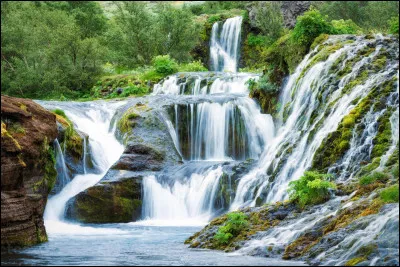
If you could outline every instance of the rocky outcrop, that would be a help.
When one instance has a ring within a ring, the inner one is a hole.
[[[146,176],[162,170],[164,167],[179,164],[180,158],[170,137],[168,130],[161,119],[158,111],[140,102],[136,103],[135,102],[126,105],[119,114],[116,115],[117,123],[117,135],[125,144],[125,149],[118,161],[114,164],[103,178],[94,186],[80,193],[68,202],[66,215],[68,218],[88,223],[115,223],[135,221],[140,219],[142,207],[142,179]]]
[[[56,176],[53,142],[57,136],[57,128],[55,115],[30,100],[10,97],[1,95],[1,208],[1,246],[24,246],[31,245],[46,241],[47,237],[43,222],[43,214],[48,194],[51,190],[55,182]]]
[[[310,8],[311,2],[309,1],[282,1],[281,8],[284,20],[284,26],[288,28],[293,28],[295,25],[297,16],[301,15]]]
[[[281,11],[283,18],[283,23],[285,27],[290,29],[294,27],[296,22],[296,18],[303,13],[309,9],[311,2],[309,1],[279,1],[281,6]],[[261,1],[256,3],[254,2],[250,3],[247,7],[249,14],[249,18],[250,24],[252,28],[257,28],[256,17],[256,8],[263,8],[268,1]]]

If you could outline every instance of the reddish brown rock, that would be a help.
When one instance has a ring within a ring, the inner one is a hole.
[[[1,102],[1,246],[26,246],[46,241],[47,237],[43,222],[43,214],[48,194],[54,184],[56,176],[54,165],[54,159],[53,142],[57,135],[56,116],[31,100],[10,97],[1,95]]]

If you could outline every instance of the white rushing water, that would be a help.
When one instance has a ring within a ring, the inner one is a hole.
[[[354,42],[348,43],[329,56],[326,61],[318,62],[310,68],[306,69],[319,47],[315,48],[300,64],[283,89],[281,96],[283,111],[280,112],[282,124],[277,130],[277,134],[263,153],[259,161],[258,167],[254,169],[248,174],[241,178],[231,210],[246,206],[254,206],[256,198],[263,196],[265,202],[281,201],[287,198],[286,190],[290,181],[298,179],[311,165],[316,151],[328,134],[335,130],[344,117],[374,88],[381,85],[386,81],[391,79],[396,66],[392,65],[368,76],[366,80],[345,93],[343,91],[347,84],[360,74],[361,70],[369,66],[371,61],[378,56],[382,47],[378,44],[374,52],[356,62],[350,72],[339,79],[338,86],[330,83],[331,79],[335,76],[337,71],[330,72],[332,64],[343,57],[347,60],[354,58],[357,53],[371,43],[377,43],[376,39],[370,40],[361,39]],[[369,143],[376,134],[376,129],[372,126],[384,112],[380,111],[364,118],[366,125],[365,143]],[[353,160],[352,154],[356,154],[355,150],[359,149],[358,142],[353,141],[348,153]],[[331,37],[333,41],[339,42],[340,37]],[[353,166],[360,163],[356,161],[352,161]],[[271,183],[270,178],[273,173],[274,176]],[[325,98],[321,104],[321,97]],[[393,104],[398,106],[398,101]],[[342,63],[341,68],[346,66]]]
[[[175,181],[172,186],[159,183],[154,175],[146,177],[143,182],[144,192],[143,205],[143,218],[146,220],[151,220],[150,224],[163,225],[204,225],[209,221],[213,214],[213,205],[219,185],[219,180],[222,174],[222,169],[220,165],[217,169],[209,168],[200,173],[192,173],[188,180],[184,182],[179,181]]]
[[[230,18],[225,21],[221,29],[219,21],[213,24],[212,31],[210,46],[210,53],[211,69],[215,71],[223,71],[236,72],[237,70],[240,46],[240,36],[241,32],[242,16],[237,16],[239,17]]]
[[[154,86],[153,95],[163,94],[174,95],[203,95],[226,94],[248,95],[249,93],[248,87],[245,83],[250,79],[258,79],[259,75],[248,73],[232,73],[210,72],[201,72],[197,73],[180,73],[169,76],[162,82]]]
[[[56,194],[70,182],[70,179],[65,161],[63,152],[60,146],[58,139],[56,139],[54,143],[56,160],[56,164],[57,178],[55,187],[56,189]]]
[[[94,228],[86,227],[82,228],[78,225],[65,222],[64,217],[65,210],[68,200],[89,187],[97,183],[104,175],[110,166],[119,158],[123,151],[123,145],[118,142],[114,135],[115,129],[110,129],[110,122],[117,108],[126,103],[124,102],[109,103],[105,102],[88,102],[84,103],[74,102],[45,102],[39,101],[41,105],[49,109],[62,109],[68,117],[74,124],[75,128],[89,136],[89,144],[92,158],[100,173],[88,173],[81,175],[77,175],[66,185],[62,189],[59,193],[49,198],[46,207],[44,215],[46,229],[49,234],[74,232],[78,231],[88,233],[94,233],[98,231]],[[103,233],[108,233],[106,228]]]

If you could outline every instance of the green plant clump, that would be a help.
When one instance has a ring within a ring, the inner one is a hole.
[[[295,202],[302,208],[308,205],[313,205],[322,203],[328,200],[330,196],[329,189],[335,189],[336,185],[332,182],[328,181],[332,176],[327,174],[322,174],[315,171],[307,171],[300,179],[293,181],[289,183],[289,189],[288,189],[290,200]]]
[[[380,196],[381,200],[386,203],[394,203],[399,202],[399,184],[395,184],[381,191]]]
[[[359,183],[361,186],[365,186],[371,184],[375,182],[380,182],[385,183],[389,178],[390,177],[386,174],[382,172],[373,172],[373,173],[369,175],[363,176],[360,178]]]
[[[168,55],[161,55],[155,57],[152,62],[156,72],[160,74],[169,75],[174,73],[178,71],[178,65],[174,59],[173,59]]]
[[[242,230],[248,226],[248,218],[244,213],[240,212],[233,212],[227,215],[228,219],[226,223],[222,226],[219,227],[218,232],[214,235],[214,239],[220,244],[228,244],[231,239],[239,234]]]

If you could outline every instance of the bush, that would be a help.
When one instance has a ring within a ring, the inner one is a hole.
[[[257,82],[255,79],[250,79],[245,83],[247,84],[250,91],[257,90],[261,90],[267,93],[277,93],[279,90],[279,86],[274,83],[270,80],[272,75],[271,75],[270,71],[268,71],[260,77]]]
[[[381,199],[386,203],[392,203],[399,202],[399,184],[395,184],[395,185],[389,187],[381,191],[380,196]]]
[[[297,21],[292,33],[292,36],[295,42],[309,46],[312,44],[313,40],[321,34],[324,33],[330,34],[334,32],[332,24],[327,21],[327,17],[322,15],[318,10],[312,9],[303,14],[303,15],[298,17]]]
[[[346,20],[341,19],[339,20],[332,20],[331,22],[334,28],[333,33],[336,34],[356,34],[361,33],[361,28],[355,23],[350,19]]]
[[[200,60],[199,61],[195,61],[185,64],[181,64],[179,67],[179,71],[182,72],[196,72],[207,71],[209,70],[205,67],[204,66]]]
[[[288,192],[289,192],[290,200],[298,204],[302,208],[308,205],[313,205],[322,203],[328,200],[330,196],[329,189],[335,189],[336,185],[332,182],[328,181],[332,176],[328,174],[322,174],[315,171],[307,171],[300,179],[290,182]]]
[[[398,36],[399,32],[399,17],[393,17],[389,20],[388,24],[389,22],[389,33],[393,34],[397,34]]]
[[[364,176],[360,178],[359,183],[362,187],[363,186],[371,184],[375,182],[380,182],[384,183],[389,179],[389,175],[381,172],[373,172],[372,174]]]
[[[154,58],[153,58],[152,62],[156,72],[160,74],[167,75],[173,74],[174,73],[178,71],[178,65],[174,59],[170,58],[170,56],[168,55],[161,55]]]
[[[226,215],[228,216],[228,220],[227,221],[224,225],[219,227],[218,232],[214,235],[214,239],[220,244],[228,244],[228,243],[232,238],[236,236],[244,229],[248,226],[248,218],[244,213],[240,212],[233,212]]]

